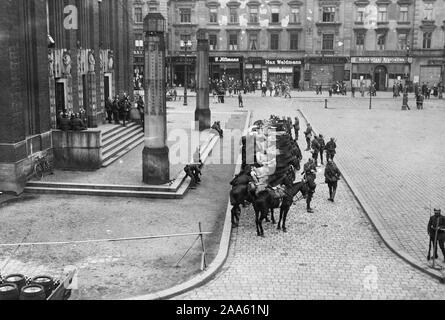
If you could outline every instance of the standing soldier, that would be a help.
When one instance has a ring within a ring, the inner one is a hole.
[[[105,102],[105,108],[107,116],[108,123],[111,124],[112,122],[112,113],[113,115],[112,108],[112,102],[110,98],[110,97],[108,97]]]
[[[332,137],[331,137],[329,142],[327,142],[325,147],[326,153],[326,160],[331,159],[333,160],[336,153],[336,143],[334,138]]]
[[[320,146],[317,135],[314,135],[314,137],[311,144],[312,152],[312,157],[314,160],[315,167],[318,167],[318,154],[319,154],[321,149]]]
[[[336,193],[337,186],[337,182],[340,178],[340,172],[338,168],[335,164],[332,159],[328,159],[324,174],[325,178],[325,182],[328,184],[329,192],[329,201],[334,202],[334,198]]]
[[[307,198],[306,197],[307,211],[309,213],[313,213],[313,210],[310,205],[312,198],[316,188],[316,182],[315,184],[316,174],[316,168],[315,166],[312,158],[309,158],[308,162],[304,165],[304,169],[303,170],[304,177],[307,182],[309,188]]]
[[[295,123],[293,124],[295,135],[295,140],[298,140],[298,133],[300,128],[299,121],[298,117],[295,117]]]
[[[311,126],[309,122],[307,125],[307,128],[305,132],[304,131],[307,144],[307,147],[305,151],[309,151],[310,149],[310,144],[312,135],[312,131],[313,131]]]
[[[116,95],[113,101],[112,105],[112,109],[113,117],[115,124],[120,124],[119,117],[119,100],[117,95]]]
[[[438,258],[437,249],[437,244],[441,250],[444,257],[444,263],[445,261],[445,245],[444,247],[445,239],[445,216],[441,215],[441,211],[438,207],[434,209],[434,215],[430,217],[427,228],[427,230],[430,240],[430,246],[433,242],[434,248],[434,258],[436,259]],[[428,253],[427,260],[430,260],[430,250]]]
[[[318,142],[320,146],[319,152],[320,154],[321,165],[324,165],[323,158],[323,153],[325,149],[325,142],[322,134],[319,134],[318,138]]]
[[[417,107],[418,110],[423,109],[423,105],[424,97],[422,93],[418,93],[416,101]]]

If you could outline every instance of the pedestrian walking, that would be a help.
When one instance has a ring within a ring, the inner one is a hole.
[[[316,188],[316,182],[315,184],[316,176],[316,168],[312,158],[309,158],[308,162],[304,165],[303,174],[308,186],[308,193],[306,198],[307,212],[309,213],[313,213],[313,209],[311,207],[311,201]]]
[[[320,146],[318,140],[318,136],[316,135],[314,135],[314,137],[311,143],[312,153],[312,158],[314,159],[315,167],[318,167],[318,156],[320,152]]]
[[[299,121],[298,117],[295,117],[295,121],[293,125],[294,129],[295,136],[295,140],[298,140],[298,133],[300,129]]]
[[[338,180],[340,180],[340,172],[338,168],[335,164],[332,159],[328,159],[327,162],[324,173],[325,181],[328,185],[329,191],[329,201],[334,202],[334,200],[336,193]]]
[[[423,104],[424,98],[423,94],[419,93],[419,96],[418,94],[416,101],[418,111],[419,110],[423,109]]]
[[[241,94],[241,92],[239,92],[238,97],[239,104],[239,108],[243,108],[243,98]]]
[[[336,145],[335,138],[331,137],[330,139],[331,140],[327,142],[325,147],[326,153],[326,160],[332,159],[333,160],[336,153]]]
[[[351,94],[354,99],[355,97],[355,88],[353,85],[351,88]]]
[[[323,155],[325,148],[325,143],[324,138],[322,134],[319,134],[318,138],[318,142],[320,146],[319,152],[320,156],[321,165],[324,165],[323,159]]]
[[[312,135],[312,131],[313,131],[311,126],[309,122],[307,125],[307,128],[305,132],[304,131],[307,145],[307,147],[305,151],[309,151],[310,150],[310,146]]]

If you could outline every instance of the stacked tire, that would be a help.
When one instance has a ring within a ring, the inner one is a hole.
[[[55,287],[55,282],[51,277],[45,276],[38,276],[28,281],[25,276],[21,274],[12,274],[5,277],[2,284],[0,284],[0,300],[46,300],[50,296],[53,291]]]

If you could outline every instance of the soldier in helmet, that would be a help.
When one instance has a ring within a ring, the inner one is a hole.
[[[315,191],[316,187],[315,178],[316,180],[316,167],[314,162],[312,158],[309,158],[308,162],[304,165],[303,173],[308,185],[308,194],[306,200],[307,208],[307,212],[312,213],[313,213],[313,210],[310,205],[312,198],[313,195]]]
[[[445,216],[441,215],[441,211],[438,207],[434,209],[434,215],[430,217],[427,228],[427,231],[430,238],[430,244],[433,243],[434,247],[434,256],[437,260],[438,256],[437,251],[437,246],[439,246],[441,250],[444,257],[445,262],[445,245],[444,247],[445,239]],[[427,260],[431,259],[430,258],[430,252],[428,252]],[[434,243],[437,239],[437,244]]]

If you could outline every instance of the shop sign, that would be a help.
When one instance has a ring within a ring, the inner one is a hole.
[[[330,57],[325,56],[322,56],[318,57],[311,57],[307,59],[307,63],[308,62],[312,64],[344,64],[348,62],[348,58],[346,57],[342,57],[328,56]]]
[[[351,57],[351,63],[360,63],[381,64],[386,64],[405,63],[411,63],[413,58],[409,57]]]
[[[209,57],[209,61],[211,62],[218,63],[240,63],[242,58],[240,57],[232,57],[218,56],[216,57]]]
[[[291,67],[269,67],[269,73],[291,73],[293,72],[293,68]]]
[[[190,64],[194,64],[196,61],[196,57],[194,56],[187,56],[187,58],[184,56],[175,56],[173,57],[166,58],[171,60],[170,61],[174,63],[185,64],[185,63]]]
[[[302,63],[302,61],[301,60],[291,59],[264,59],[264,64],[267,65],[301,65]]]

